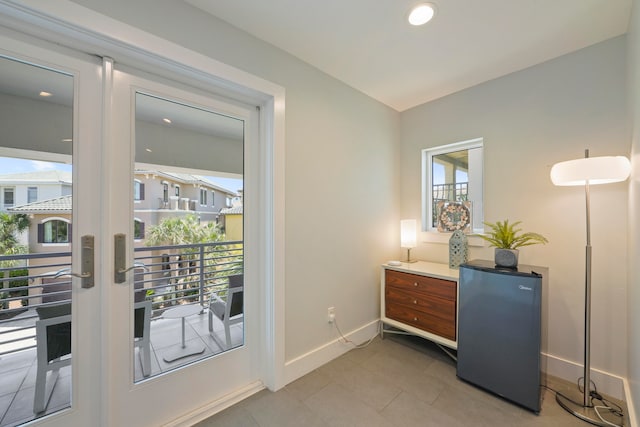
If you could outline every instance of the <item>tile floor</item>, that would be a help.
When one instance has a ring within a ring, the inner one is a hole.
[[[411,337],[391,336],[387,333],[384,340],[377,339],[365,349],[355,349],[301,378],[275,393],[265,390],[214,416],[197,424],[196,427],[301,427],[339,426],[358,427],[390,426],[407,427],[507,426],[586,427],[590,425],[566,412],[556,403],[553,391],[545,390],[543,406],[539,416],[457,379],[454,362],[434,345],[427,341]],[[546,383],[550,387],[561,390],[575,386],[549,376]]]
[[[36,348],[0,357],[0,427],[15,426],[32,420],[34,416],[32,411],[35,386],[36,362]],[[151,321],[151,331],[150,335],[152,352],[151,361],[152,376],[221,352],[221,347],[210,335],[208,329],[208,315],[206,310],[203,314],[186,317],[185,338],[187,343],[197,343],[204,346],[205,350],[202,354],[186,357],[170,363],[163,361],[163,355],[179,346],[181,341],[181,319],[155,319]],[[45,415],[69,407],[71,392],[71,366],[60,369],[60,375],[55,384]],[[239,345],[242,340],[243,328],[241,323],[231,326],[232,346]],[[135,380],[142,380],[141,363],[136,350],[135,365]],[[224,331],[222,323],[214,317],[214,330],[224,341]]]

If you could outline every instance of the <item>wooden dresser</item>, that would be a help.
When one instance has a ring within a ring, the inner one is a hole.
[[[381,319],[383,323],[383,332],[394,332],[384,329],[385,324],[411,334],[417,335],[453,349],[457,349],[457,314],[458,270],[451,269],[445,264],[418,261],[414,263],[403,263],[399,266],[393,266],[386,264],[382,266],[381,289]]]

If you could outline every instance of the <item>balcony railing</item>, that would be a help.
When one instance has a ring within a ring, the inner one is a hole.
[[[135,301],[152,300],[153,316],[157,316],[172,305],[197,303],[205,306],[212,291],[220,292],[228,286],[228,276],[243,273],[243,244],[239,241],[169,246],[160,246],[135,248],[135,268],[133,274]],[[36,346],[34,329],[37,318],[36,307],[63,303],[71,301],[71,252],[54,253],[0,256],[0,324],[0,355],[25,350]]]
[[[432,187],[432,224],[435,228],[437,224],[438,208],[438,203],[442,201],[468,201],[468,182],[458,182],[460,183],[438,184],[434,184]]]

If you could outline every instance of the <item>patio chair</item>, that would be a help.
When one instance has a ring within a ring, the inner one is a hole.
[[[134,305],[134,346],[139,348],[139,353],[141,361],[143,377],[148,377],[151,371],[150,328],[150,323],[152,308],[151,301],[147,300],[146,301],[136,302]]]
[[[59,373],[60,368],[70,365],[71,361],[71,303],[46,306],[35,308],[40,320],[36,320],[37,360],[36,383],[35,390],[33,412],[37,414],[45,411]],[[52,371],[51,379],[47,381],[47,371]]]
[[[211,337],[225,350],[231,349],[231,336],[230,329],[231,325],[239,323],[243,321],[243,275],[229,276],[229,284],[227,291],[226,299],[222,299],[217,292],[212,292],[210,296],[209,305],[209,329]],[[218,336],[213,329],[213,315],[222,321],[225,331],[225,344],[221,343]]]
[[[134,302],[136,303],[141,302],[145,300],[146,296],[147,289],[145,287],[145,276],[147,273],[147,269],[144,267],[134,268]]]
[[[71,300],[71,276],[67,274],[67,270],[63,270],[50,277],[42,277],[41,282],[43,286],[42,289],[42,303],[46,303]]]
[[[71,303],[36,307],[39,318],[36,323],[37,357],[36,385],[35,390],[33,411],[36,415],[45,411],[47,407],[61,368],[71,364]],[[145,377],[150,375],[151,356],[150,343],[150,323],[152,307],[150,300],[134,303],[134,345],[139,348],[143,375]],[[53,372],[47,382],[48,371]]]

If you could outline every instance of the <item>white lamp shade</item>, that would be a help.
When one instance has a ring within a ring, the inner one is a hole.
[[[400,234],[401,236],[401,247],[406,248],[413,248],[417,246],[417,221],[414,219],[408,219],[404,220],[401,220]]]
[[[605,184],[618,182],[626,180],[630,176],[631,166],[628,158],[621,156],[605,156],[601,157],[589,157],[557,163],[552,168],[550,174],[551,179],[554,185],[561,186],[584,186],[587,182],[591,185]]]

